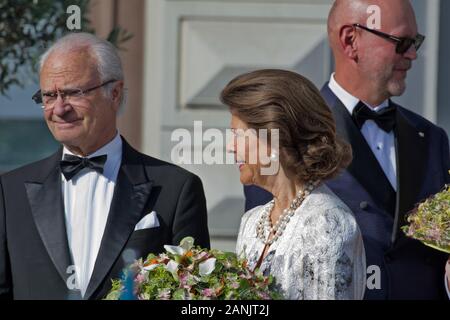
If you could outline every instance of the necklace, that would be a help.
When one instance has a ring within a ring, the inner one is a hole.
[[[271,222],[270,214],[273,209],[275,201],[271,200],[263,209],[263,212],[258,222],[257,227],[257,237],[266,245],[270,245],[272,244],[281,237],[285,229],[291,218],[295,213],[296,209],[301,205],[304,200],[314,189],[318,185],[318,181],[314,182],[309,181],[306,185],[306,188],[303,190],[299,190],[296,196],[292,201],[289,208],[284,209],[282,213],[273,226]],[[271,233],[274,233],[274,236],[269,240]]]

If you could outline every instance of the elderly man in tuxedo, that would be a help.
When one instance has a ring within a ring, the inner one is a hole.
[[[111,279],[121,277],[123,268],[135,259],[162,251],[164,244],[177,244],[184,236],[193,236],[199,246],[209,247],[206,205],[201,179],[186,170],[143,154],[132,148],[118,132],[116,124],[117,111],[124,100],[124,78],[120,59],[113,45],[87,33],[74,33],[61,38],[42,56],[40,66],[40,89],[32,98],[42,106],[44,116],[53,137],[63,145],[56,153],[45,159],[7,173],[0,177],[0,296],[4,298],[27,299],[102,299],[111,287]]]
[[[414,12],[409,0],[336,0],[330,12],[328,23],[329,40],[335,60],[335,72],[321,90],[322,95],[333,112],[339,134],[351,144],[354,158],[347,171],[327,184],[354,212],[363,235],[368,269],[368,282],[365,299],[447,299],[445,273],[447,256],[425,246],[419,242],[405,237],[400,228],[406,223],[405,216],[418,202],[440,190],[450,179],[448,171],[450,167],[449,142],[445,131],[420,116],[393,102],[390,97],[402,95],[405,90],[405,80],[424,38],[418,31]],[[247,210],[270,199],[272,195],[251,185],[245,189]],[[369,17],[367,7],[376,4],[381,10],[381,28],[376,30],[366,25]]]

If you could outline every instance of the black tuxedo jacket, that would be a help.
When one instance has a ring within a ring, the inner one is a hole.
[[[206,202],[201,181],[197,176],[181,168],[137,152],[123,140],[123,151],[122,160],[107,222],[92,276],[84,297],[86,299],[102,299],[111,287],[111,279],[121,277],[123,268],[130,263],[130,254],[136,258],[145,257],[150,253],[162,253],[164,244],[177,244],[184,236],[193,236],[197,245],[209,248],[209,236],[207,226]],[[71,275],[69,267],[73,264],[67,240],[59,163],[62,155],[62,147],[58,152],[45,159],[7,173],[0,177],[0,296],[4,298],[25,299],[82,299],[78,290],[70,290],[67,284]],[[147,214],[154,210],[160,223],[159,227],[134,231],[135,225]]]
[[[397,155],[397,193],[392,187],[366,141],[343,104],[325,84],[320,92],[333,113],[338,134],[352,145],[353,153],[353,161],[344,173],[335,179],[326,182],[332,191],[346,203],[353,212],[363,235],[367,263],[369,282],[376,287],[366,288],[365,299],[447,299],[444,284],[444,271],[447,255],[425,246],[418,241],[406,237],[400,228],[406,223],[406,214],[419,202],[442,189],[446,183],[450,183],[449,169],[450,165],[449,143],[445,131],[418,115],[396,104],[395,144]],[[246,200],[246,210],[270,200],[272,195],[263,190],[253,186],[245,188]],[[372,276],[379,270],[379,284]]]

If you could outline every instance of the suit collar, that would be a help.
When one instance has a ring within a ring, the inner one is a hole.
[[[426,165],[427,149],[427,145],[430,143],[428,134],[411,121],[408,115],[408,111],[396,104],[397,111],[396,116],[397,158],[397,181],[399,198],[398,209],[399,214],[397,218],[397,233],[399,227],[406,223],[405,216],[409,211],[413,209],[419,199],[420,192],[427,169]]]
[[[330,81],[327,85],[334,95],[339,99],[349,112],[352,115],[353,110],[360,101],[361,101],[366,105],[376,112],[380,111],[380,110],[389,106],[389,100],[387,99],[377,106],[373,106],[364,101],[360,100],[359,98],[354,96],[346,90],[336,81],[333,73],[330,77]]]
[[[117,183],[115,189],[107,222],[94,268],[88,287],[85,294],[85,300],[95,296],[96,291],[105,280],[110,281],[104,278],[110,274],[111,269],[118,260],[122,259],[121,254],[138,221],[144,216],[144,208],[151,192],[153,183],[147,176],[141,154],[129,146],[127,142],[123,139],[123,151],[122,164],[119,171]]]
[[[321,91],[322,95],[331,109],[336,122],[337,134],[351,144],[353,151],[353,160],[347,169],[386,211],[392,213],[395,209],[395,194],[392,187],[366,141],[358,128],[355,124],[350,114],[340,100],[336,97],[327,84],[325,84]]]
[[[84,297],[86,299],[93,297],[96,291],[103,282],[114,264],[119,259],[123,249],[137,223],[142,217],[144,213],[144,208],[151,191],[153,182],[148,178],[143,162],[141,154],[135,150],[122,138],[123,145],[122,154],[122,160],[107,222],[92,275]],[[62,280],[66,282],[70,275],[67,268],[73,264],[68,243],[65,223],[64,206],[62,195],[61,174],[59,167],[59,162],[62,156],[62,146],[55,154],[41,162],[35,176],[25,183],[27,195],[30,204],[31,212],[44,245]]]
[[[43,243],[51,259],[63,281],[67,283],[68,278],[71,274],[69,267],[73,265],[68,243],[65,223],[64,208],[61,189],[61,172],[58,165],[62,152],[62,147],[54,155],[42,161],[38,171],[36,169],[36,176],[24,183],[26,192],[29,202],[32,215]]]
[[[399,235],[399,229],[405,222],[405,216],[416,204],[427,168],[426,169],[427,146],[429,139],[426,133],[409,115],[409,111],[391,101],[396,108],[396,127],[395,131],[397,156],[397,197],[395,207],[395,220],[392,240],[395,241]],[[330,89],[326,83],[320,92],[331,109],[336,121],[338,134],[352,144],[354,159],[348,169],[352,174],[366,189],[380,203],[387,199],[387,193],[384,191],[392,188],[362,135],[353,123],[349,113],[343,107],[339,100]]]
[[[59,161],[60,161],[62,157],[63,147],[61,146],[54,154],[49,157],[38,162],[36,166],[40,169],[32,171],[35,175],[29,178],[27,182],[41,184],[45,183],[51,174],[54,174],[55,168],[58,169],[59,165]]]

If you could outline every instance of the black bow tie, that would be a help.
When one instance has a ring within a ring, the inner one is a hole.
[[[84,168],[88,168],[96,171],[103,174],[103,167],[107,159],[107,155],[103,155],[90,158],[83,158],[73,155],[65,154],[64,159],[60,161],[60,167],[63,174],[67,181],[68,181]]]
[[[388,133],[394,129],[395,125],[395,114],[396,110],[394,106],[390,106],[382,109],[379,113],[372,110],[363,103],[359,102],[357,106],[353,110],[352,117],[360,130],[366,120],[372,120],[383,130]]]

